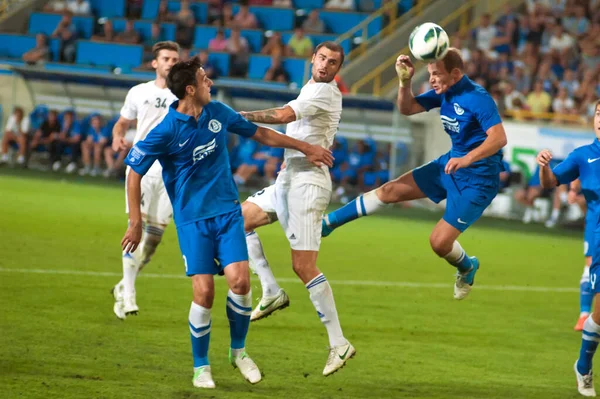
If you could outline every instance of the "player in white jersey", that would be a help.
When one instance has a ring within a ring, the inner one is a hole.
[[[317,167],[308,162],[303,154],[286,149],[284,158],[286,166],[279,174],[275,184],[256,193],[242,204],[250,262],[260,279],[263,292],[262,299],[251,314],[252,322],[265,317],[274,311],[288,306],[289,298],[276,282],[265,257],[259,237],[254,230],[259,227],[279,220],[291,247],[293,269],[306,286],[319,317],[327,329],[330,346],[330,353],[323,373],[326,377],[341,368],[355,353],[355,349],[343,335],[330,285],[316,265],[321,239],[321,225],[323,214],[329,204],[332,186],[329,171],[326,166]],[[287,123],[286,135],[326,148],[331,148],[340,121],[342,108],[342,96],[334,79],[343,64],[344,56],[342,47],[332,42],[324,42],[317,46],[313,55],[312,78],[302,89],[297,99],[280,108],[251,112],[242,112],[243,116],[253,122],[276,124]]]
[[[113,310],[118,318],[124,319],[129,315],[138,313],[139,309],[136,302],[135,281],[138,273],[150,260],[160,242],[165,229],[172,219],[172,207],[163,183],[161,166],[157,160],[141,181],[141,207],[144,229],[140,249],[134,253],[122,253],[123,269],[123,278],[114,287],[112,291],[115,301]],[[113,150],[118,151],[129,147],[126,138],[127,131],[132,121],[137,120],[137,131],[133,143],[143,140],[146,136],[164,117],[168,112],[170,104],[177,99],[167,87],[166,78],[171,68],[179,59],[179,45],[171,41],[164,41],[154,44],[152,65],[156,72],[156,79],[148,82],[137,85],[129,90],[120,113],[120,117],[113,129]]]

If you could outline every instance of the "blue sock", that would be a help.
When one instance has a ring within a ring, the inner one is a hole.
[[[379,200],[374,190],[357,197],[344,206],[325,216],[325,222],[329,227],[336,228],[341,226],[360,217],[369,215],[375,212],[382,207],[386,205]]]
[[[577,369],[580,374],[585,375],[589,374],[592,369],[592,360],[600,340],[600,326],[593,321],[591,316],[589,316],[584,323],[584,328],[582,332],[582,343],[579,358],[577,362]]]
[[[211,309],[206,308],[192,302],[189,315],[189,323],[191,338],[193,359],[194,363],[194,369],[208,365],[208,351],[210,338],[211,324]]]
[[[227,303],[226,310],[230,325],[231,347],[233,349],[241,349],[245,347],[245,341],[249,326],[252,309],[252,300],[251,291],[244,295],[238,295],[229,290],[227,298]]]
[[[590,313],[592,305],[593,299],[593,294],[591,290],[591,286],[589,278],[589,272],[587,266],[584,270],[580,284],[580,313]]]

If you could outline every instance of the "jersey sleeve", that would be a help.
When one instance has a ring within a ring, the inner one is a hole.
[[[217,103],[220,108],[220,112],[224,113],[226,118],[227,124],[227,130],[231,132],[247,138],[251,137],[257,132],[258,126],[251,122],[246,119],[227,105],[223,103]]]
[[[579,177],[579,165],[577,161],[577,152],[573,152],[568,155],[566,159],[553,168],[553,172],[559,184],[560,185],[569,183],[575,180]]]
[[[168,153],[168,146],[170,139],[169,128],[168,123],[161,123],[148,133],[145,139],[137,142],[132,148],[125,159],[125,163],[129,166],[137,173],[141,175],[145,175],[155,161],[160,157]]]
[[[473,113],[483,131],[487,133],[488,129],[502,122],[497,106],[493,99],[490,95],[486,93],[482,94],[476,98],[473,108]]]
[[[427,111],[432,110],[430,109],[441,107],[441,95],[435,93],[435,90],[432,89],[415,97],[415,100]]]
[[[122,109],[121,107],[120,115],[124,118],[129,120],[133,120],[137,119],[137,115],[138,111],[137,106],[135,100],[136,93],[137,91],[135,86],[134,88],[130,89],[126,97]]]
[[[293,109],[296,115],[296,120],[299,120],[305,117],[312,116],[322,112],[329,112],[333,111],[335,102],[332,90],[327,84],[313,84],[311,88],[312,92],[307,98],[298,98],[286,104]]]

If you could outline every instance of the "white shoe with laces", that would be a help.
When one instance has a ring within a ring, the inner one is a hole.
[[[133,315],[138,315],[139,309],[136,303],[136,299],[135,292],[132,296],[124,297],[124,303],[123,310],[126,316]]]
[[[260,371],[257,366],[254,362],[247,354],[245,349],[241,349],[235,350],[230,348],[229,355],[229,360],[233,367],[239,369],[241,374],[246,380],[252,384],[256,384],[262,380],[262,376]]]
[[[328,376],[334,373],[340,369],[345,366],[346,362],[351,358],[355,356],[356,352],[355,348],[348,342],[344,345],[338,346],[330,348],[329,356],[328,357],[327,362],[323,371],[323,376]]]
[[[123,286],[120,282],[116,285],[115,285],[111,291],[115,301],[114,303],[113,310],[117,318],[122,320],[126,319],[126,315],[124,309]]]
[[[263,297],[260,301],[256,308],[252,311],[250,321],[256,321],[269,316],[274,312],[285,308],[289,306],[290,301],[288,296],[283,289],[280,289],[275,296],[269,297]]]
[[[210,389],[214,389],[216,386],[213,380],[211,372],[211,366],[203,366],[194,371],[193,382],[194,387],[201,388]]]
[[[593,384],[593,374],[591,370],[589,374],[585,375],[580,374],[577,369],[577,360],[574,365],[574,369],[577,381],[578,390],[581,395],[588,397],[596,397],[596,393]]]

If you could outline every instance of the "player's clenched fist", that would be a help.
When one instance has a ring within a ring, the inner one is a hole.
[[[537,163],[542,167],[548,166],[551,159],[552,159],[552,155],[550,151],[548,150],[543,150],[538,153],[538,154],[536,158]]]
[[[400,55],[397,59],[395,66],[396,70],[401,83],[406,82],[413,78],[414,72],[414,67],[408,55]]]

